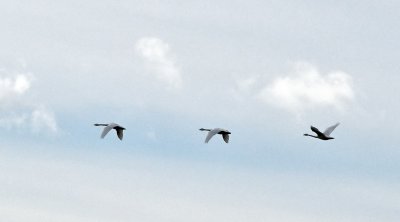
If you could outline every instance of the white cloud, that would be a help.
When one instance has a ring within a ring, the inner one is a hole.
[[[292,112],[299,112],[310,108],[321,107],[333,107],[339,110],[341,110],[350,102],[354,100],[354,91],[352,85],[352,77],[347,73],[340,71],[331,72],[325,75],[321,74],[313,65],[306,63],[297,63],[293,73],[284,77],[278,77],[273,82],[262,89],[259,95],[263,100],[269,104],[285,109]]]
[[[40,103],[28,96],[28,92],[31,90],[32,74],[30,73],[25,73],[11,74],[6,72],[5,76],[0,77],[0,105],[2,105],[0,108],[1,111],[0,116],[0,127],[7,129],[18,128],[28,128],[35,132],[43,131],[43,130],[55,133],[58,129],[56,120],[53,113],[47,109]]]
[[[17,93],[21,94],[27,91],[30,87],[30,82],[26,76],[24,75],[18,75],[15,80],[14,89]]]
[[[11,97],[24,94],[30,87],[30,80],[28,76],[28,75],[23,74],[19,74],[13,78],[7,77],[0,77],[0,101]]]
[[[43,108],[36,109],[32,112],[31,119],[31,123],[34,131],[40,131],[44,129],[47,129],[54,133],[57,132],[58,126],[57,128],[57,123],[53,113],[46,109],[42,107]]]
[[[135,46],[136,53],[140,55],[146,62],[149,69],[155,74],[157,79],[162,82],[165,83],[168,89],[180,89],[182,86],[182,79],[180,71],[171,55],[170,50],[170,46],[162,40],[157,38],[151,37],[146,37],[138,40]]]

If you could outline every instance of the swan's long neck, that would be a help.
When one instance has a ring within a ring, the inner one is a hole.
[[[211,131],[211,129],[207,129],[202,128],[198,130],[202,131]]]
[[[108,124],[101,124],[96,123],[96,124],[93,125],[97,126],[108,126]]]
[[[304,136],[308,136],[316,138],[320,138],[319,137],[312,135],[308,134],[304,134]]]

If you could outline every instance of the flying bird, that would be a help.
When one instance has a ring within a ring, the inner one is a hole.
[[[200,131],[209,131],[205,140],[205,143],[208,143],[211,138],[215,135],[217,134],[221,134],[225,142],[228,143],[229,141],[229,134],[231,134],[232,133],[227,130],[219,128],[211,129],[207,129],[201,128]]]
[[[125,128],[115,123],[104,124],[100,124],[96,123],[95,126],[105,126],[101,135],[102,140],[107,134],[110,130],[115,129],[118,137],[121,141],[123,138],[123,130],[125,130]]]
[[[317,136],[306,134],[304,134],[304,136],[308,136],[316,138],[323,140],[327,140],[334,139],[333,137],[330,137],[330,135],[333,131],[340,123],[336,123],[336,124],[327,128],[323,133],[319,131],[316,127],[312,126],[311,125],[311,130],[317,134]]]

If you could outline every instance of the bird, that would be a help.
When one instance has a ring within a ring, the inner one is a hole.
[[[311,125],[311,130],[317,134],[317,136],[306,134],[304,134],[304,136],[308,136],[316,138],[323,140],[327,140],[334,139],[333,137],[330,137],[330,135],[333,131],[340,123],[336,123],[336,124],[327,128],[323,133],[319,131],[316,127],[312,126]]]
[[[215,135],[217,134],[221,134],[223,138],[223,139],[227,144],[229,141],[229,134],[232,134],[229,131],[221,128],[207,129],[201,128],[200,131],[209,131],[205,140],[205,143],[208,143],[211,138]]]
[[[105,126],[101,135],[102,140],[107,134],[110,130],[115,129],[118,137],[121,141],[123,138],[123,130],[127,130],[126,129],[118,124],[114,123],[104,124],[100,124],[96,123],[95,126]]]

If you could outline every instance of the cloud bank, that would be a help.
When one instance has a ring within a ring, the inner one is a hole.
[[[159,38],[149,37],[145,37],[138,40],[135,45],[135,49],[137,54],[143,59],[144,59],[148,68],[156,77],[159,81],[165,84],[167,89],[180,89],[183,82],[180,71],[172,57],[170,50],[170,46],[165,42]]]
[[[262,89],[259,95],[262,100],[269,104],[286,110],[292,112],[300,112],[311,108],[320,107],[332,107],[341,111],[350,102],[354,101],[354,92],[352,84],[352,77],[347,73],[340,71],[336,71],[325,74],[320,73],[316,67],[307,63],[297,63],[293,73],[283,77],[279,77],[275,79],[269,84]]]

